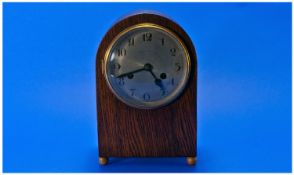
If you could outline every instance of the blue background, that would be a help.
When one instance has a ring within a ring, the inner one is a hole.
[[[3,146],[3,172],[165,172],[291,172],[291,3],[135,3],[115,4],[111,3],[4,3],[3,8]],[[187,167],[183,158],[126,159],[112,158],[109,166],[102,167],[98,166],[98,150],[96,122],[95,71],[95,57],[97,48],[104,34],[120,17],[139,10],[153,10],[158,11],[170,17],[180,24],[190,36],[196,46],[198,58],[198,162],[196,167]]]

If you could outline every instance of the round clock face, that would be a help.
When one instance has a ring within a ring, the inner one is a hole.
[[[174,33],[167,29],[157,25],[151,24],[141,24],[129,28],[120,33],[109,46],[104,59],[105,63],[104,73],[108,84],[113,93],[123,102],[130,106],[139,108],[150,109],[166,105],[176,99],[184,89],[189,77],[190,67],[190,58],[187,49],[183,43]]]

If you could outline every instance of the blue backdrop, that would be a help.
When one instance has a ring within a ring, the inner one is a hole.
[[[109,3],[3,3],[3,12],[3,168],[5,172],[177,172],[291,172],[291,3],[125,3],[121,4]],[[169,16],[184,28],[195,44],[198,55],[198,162],[196,167],[187,167],[183,158],[131,159],[112,158],[109,166],[102,167],[98,166],[98,150],[96,122],[95,69],[95,57],[97,48],[103,36],[113,23],[123,16],[139,10],[154,10]]]

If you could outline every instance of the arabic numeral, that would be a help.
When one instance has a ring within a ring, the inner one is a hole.
[[[120,68],[121,67],[120,64],[116,63],[112,63],[110,69],[112,75],[114,75],[116,71],[118,71]]]
[[[119,63],[113,63],[112,65],[112,69],[116,69],[119,70],[121,66],[120,65]]]
[[[124,77],[121,77],[117,79],[117,83],[121,86],[123,86],[125,83]]]
[[[144,33],[143,36],[143,41],[145,42],[152,41],[152,33]]]
[[[135,92],[136,89],[132,89],[134,88],[130,89],[131,93],[131,96],[134,96]]]
[[[130,38],[129,40],[128,38],[128,45],[130,46],[134,46],[135,45],[135,41],[134,38]]]
[[[150,94],[146,93],[144,93],[143,96],[144,101],[149,101],[150,99]]]
[[[126,49],[117,49],[117,56],[125,56],[127,52]]]
[[[176,48],[171,48],[170,50],[171,56],[176,56]]]
[[[176,72],[179,72],[181,69],[181,67],[180,63],[175,63],[176,68]]]
[[[173,87],[175,83],[175,82],[174,78],[171,78],[170,83]]]
[[[165,89],[161,89],[161,96],[162,96],[166,95],[167,91]]]

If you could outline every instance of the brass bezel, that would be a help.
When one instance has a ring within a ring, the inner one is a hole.
[[[128,103],[115,92],[108,79],[107,74],[107,60],[108,62],[110,52],[117,40],[122,36],[128,32],[135,29],[142,28],[153,28],[161,30],[168,33],[176,39],[184,49],[185,56],[187,65],[187,78],[184,84],[184,86],[186,86],[188,82],[190,76],[191,68],[191,64],[190,55],[186,46],[180,38],[174,32],[167,28],[153,23],[141,23],[134,25],[127,28],[120,32],[111,42],[107,48],[103,60],[102,68],[102,72],[106,81],[108,86],[112,92],[119,100],[128,105],[136,108],[143,109],[153,109],[161,107],[167,105],[176,99],[184,91],[185,87],[177,94],[177,97],[168,102],[164,104],[153,107],[145,107],[132,105]]]

